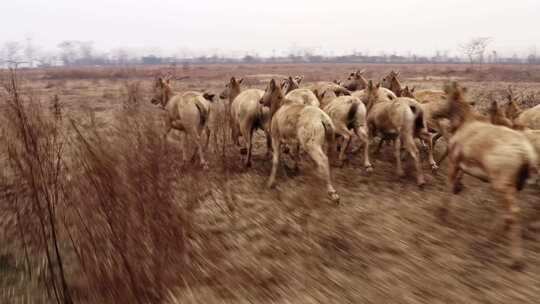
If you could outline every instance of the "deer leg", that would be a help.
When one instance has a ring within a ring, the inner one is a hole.
[[[279,139],[280,138],[274,137],[272,139],[272,167],[270,176],[267,185],[269,188],[273,188],[275,185],[276,176],[277,170],[279,163],[279,159],[281,147],[281,143]]]
[[[295,172],[299,171],[300,153],[300,144],[298,143],[296,143],[295,150],[292,154],[291,156],[293,159],[294,163],[294,167],[293,168]]]
[[[415,166],[417,178],[417,184],[420,188],[421,187],[425,184],[425,181],[421,165],[418,148],[417,148],[415,143],[411,136],[410,138],[405,139],[405,148],[413,159]]]
[[[421,139],[425,142],[427,142],[427,146],[428,158],[429,164],[430,164],[433,171],[439,170],[438,169],[438,167],[434,159],[433,152],[433,136],[427,132],[422,132],[420,135]]]
[[[310,145],[306,147],[307,152],[315,163],[316,163],[318,172],[326,182],[327,190],[330,200],[338,204],[340,199],[339,195],[333,186],[331,181],[329,163],[328,158],[323,151],[321,146],[315,145]]]
[[[386,140],[387,139],[385,139],[381,137],[381,138],[378,144],[377,148],[375,152],[375,154],[380,154],[380,151],[383,145]]]
[[[443,151],[443,155],[440,158],[438,162],[438,166],[440,166],[441,163],[445,160],[448,155],[448,148],[446,148],[444,152]]]
[[[338,157],[340,164],[340,166],[343,166],[345,162],[346,158],[346,152],[349,145],[351,141],[351,135],[352,135],[350,131],[346,129],[346,127],[340,124],[339,123],[336,127],[336,131],[335,129],[336,134],[339,134],[342,139],[342,142],[339,155]]]
[[[463,189],[461,181],[464,173],[459,167],[459,163],[454,160],[450,160],[448,167],[448,186],[452,190],[450,195],[443,201],[443,205],[439,209],[440,214],[442,218],[446,218],[447,215],[453,200],[454,196],[458,195]]]
[[[237,146],[240,146],[239,138],[240,136],[239,128],[237,124],[238,123],[232,122],[231,131],[232,142]]]
[[[204,155],[205,148],[204,147],[201,142],[199,133],[195,132],[194,137],[194,139],[196,143],[198,151],[200,162],[203,167],[203,169],[207,170],[208,168],[208,163],[205,158]],[[205,146],[207,146],[208,145],[209,137],[208,135],[206,138],[206,142]]]
[[[364,167],[367,172],[371,172],[373,171],[373,167],[369,159],[369,148],[370,144],[368,136],[368,133],[365,126],[363,127],[355,128],[355,132],[356,134],[360,139],[364,146]]]
[[[186,139],[190,137],[191,141],[195,143],[195,147],[198,151],[194,151],[193,156],[194,156],[198,153],[199,158],[201,164],[205,170],[208,169],[208,164],[206,160],[205,159],[203,149],[203,145],[201,142],[200,134],[199,133],[196,129],[193,128],[188,131],[190,132],[186,132]]]
[[[245,165],[247,167],[251,167],[252,165],[251,159],[252,157],[252,153],[253,137],[254,129],[252,128],[248,131],[247,138],[247,153]]]
[[[172,129],[172,124],[169,118],[168,120],[167,118],[166,123],[166,127],[165,132],[163,136],[163,140],[166,145],[166,143],[168,135]]]
[[[187,150],[189,145],[188,144],[188,137],[187,132],[182,132],[185,133],[181,135],[182,148],[182,152],[183,166],[185,166],[188,162],[188,152]]]
[[[272,145],[272,141],[271,134],[265,130],[266,140],[267,151],[266,152],[266,157],[269,158],[271,157]]]
[[[517,201],[515,197],[517,192],[515,188],[511,186],[506,186],[502,192],[505,208],[506,215],[504,216],[504,220],[510,231],[511,249],[511,254],[512,262],[511,266],[518,269],[523,267],[522,233],[521,231],[520,212],[520,208]]]
[[[213,134],[212,133],[208,127],[205,127],[204,130],[206,137],[204,146],[204,150],[207,151],[209,146],[211,134],[212,135],[216,136]]]
[[[402,167],[401,152],[401,140],[399,137],[394,140],[394,154],[396,161],[396,173],[399,177],[403,177],[405,175],[404,171]]]

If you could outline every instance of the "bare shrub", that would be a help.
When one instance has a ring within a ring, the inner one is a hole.
[[[97,294],[106,299],[113,299],[119,296],[127,296],[141,303],[152,302],[159,302],[164,293],[163,278],[171,269],[181,273],[177,267],[171,267],[170,262],[176,257],[181,257],[185,247],[184,228],[188,218],[182,211],[184,206],[175,200],[178,190],[173,183],[180,178],[179,172],[174,166],[173,159],[165,152],[161,138],[155,131],[152,120],[141,120],[142,115],[130,114],[134,116],[119,117],[119,123],[114,130],[106,133],[94,132],[86,132],[73,123],[76,133],[73,166],[79,174],[72,177],[69,187],[73,201],[84,201],[84,204],[78,204],[76,215],[81,213],[83,225],[75,225],[79,248],[84,249],[79,252],[83,269],[88,278],[92,294]],[[185,265],[180,259],[173,265]]]
[[[62,124],[60,119],[53,119],[62,115],[60,106],[52,111],[43,111],[41,103],[30,95],[22,94],[17,77],[13,72],[4,88],[8,96],[6,106],[2,105],[5,127],[1,138],[5,148],[0,154],[10,156],[0,159],[2,166],[8,165],[8,170],[3,170],[0,185],[1,194],[10,198],[7,204],[0,204],[0,212],[13,220],[13,231],[20,231],[16,245],[24,252],[29,275],[35,273],[36,289],[42,288],[43,293],[36,292],[33,301],[43,302],[43,297],[61,303],[85,300],[94,303],[116,303],[118,299],[131,303],[160,303],[170,288],[182,286],[185,282],[181,279],[189,265],[187,236],[191,228],[191,213],[205,192],[205,184],[199,172],[189,172],[189,179],[182,176],[187,172],[176,165],[176,155],[168,151],[162,139],[162,128],[160,121],[141,110],[139,86],[129,87],[127,101],[131,106],[119,109],[111,126],[101,130],[91,124],[84,127],[73,121],[69,124]]]
[[[50,295],[52,294],[58,303],[72,303],[71,293],[67,283],[64,265],[64,257],[63,242],[59,236],[57,207],[63,202],[62,183],[65,172],[63,168],[64,139],[56,122],[43,114],[40,103],[30,95],[23,95],[19,89],[20,81],[13,69],[3,86],[7,94],[4,116],[5,133],[3,138],[5,151],[9,159],[2,165],[9,165],[3,187],[11,189],[12,193],[10,202],[17,216],[17,226],[25,227],[31,238],[32,246],[42,254],[37,258],[44,261],[46,272],[41,273]],[[26,244],[23,231],[22,242],[27,251]]]

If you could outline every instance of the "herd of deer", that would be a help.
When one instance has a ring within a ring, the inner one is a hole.
[[[370,161],[369,147],[375,136],[380,138],[378,152],[385,141],[393,143],[397,175],[403,176],[401,152],[403,148],[415,163],[417,185],[421,186],[425,183],[416,138],[427,150],[429,163],[433,170],[438,170],[438,165],[433,156],[434,147],[440,137],[445,138],[447,149],[440,161],[448,156],[448,183],[454,195],[462,191],[462,176],[466,174],[490,183],[493,189],[500,195],[504,212],[503,219],[510,232],[512,265],[518,267],[523,265],[521,239],[520,208],[516,198],[517,192],[522,189],[531,175],[538,173],[540,146],[540,105],[523,111],[517,105],[509,88],[509,101],[502,109],[494,100],[486,116],[474,111],[474,103],[466,100],[466,89],[455,82],[445,85],[444,90],[417,90],[402,86],[397,72],[392,71],[376,85],[365,78],[362,71],[353,71],[345,82],[319,82],[300,89],[303,76],[289,77],[278,83],[272,78],[265,90],[253,89],[242,89],[243,79],[230,78],[219,98],[229,100],[227,111],[231,119],[232,139],[238,147],[242,136],[244,145],[239,151],[245,155],[244,163],[248,168],[251,164],[254,131],[260,129],[265,131],[268,157],[272,154],[272,167],[267,186],[274,187],[281,153],[289,151],[297,169],[301,152],[305,152],[316,163],[319,173],[325,180],[329,198],[338,204],[340,197],[332,184],[328,156],[339,151],[338,159],[341,166],[346,162],[346,153],[355,134],[363,147],[363,166],[368,173],[374,170]],[[168,113],[166,137],[172,128],[185,132],[195,143],[203,168],[208,166],[204,156],[205,147],[200,140],[205,130],[207,146],[210,132],[207,122],[214,94],[189,91],[173,96],[169,79],[157,78],[152,103],[162,105]],[[452,199],[450,197],[441,209],[441,216],[445,216]]]

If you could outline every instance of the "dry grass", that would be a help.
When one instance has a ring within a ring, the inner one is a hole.
[[[48,71],[23,71],[19,87],[20,109],[29,116],[28,125],[18,123],[12,111],[13,92],[1,91],[2,129],[0,135],[0,240],[0,302],[55,302],[53,276],[60,299],[65,291],[61,288],[59,262],[54,249],[51,221],[57,234],[56,241],[69,291],[76,303],[288,303],[322,302],[327,303],[482,303],[535,303],[540,299],[540,246],[537,241],[538,187],[528,187],[520,196],[524,219],[524,246],[527,265],[525,272],[513,272],[506,267],[507,239],[490,230],[497,206],[487,186],[466,177],[467,188],[444,224],[434,214],[447,192],[444,167],[438,175],[429,175],[426,190],[418,191],[410,175],[400,181],[394,175],[392,149],[383,149],[382,155],[372,157],[376,173],[364,175],[360,155],[351,156],[351,163],[343,168],[332,168],[333,181],[343,200],[338,208],[327,202],[322,180],[316,178],[310,162],[302,160],[300,174],[282,167],[278,172],[281,182],[274,191],[264,188],[272,164],[264,158],[265,144],[261,133],[256,135],[253,169],[243,170],[238,151],[229,141],[228,117],[222,100],[214,105],[210,124],[217,137],[211,140],[210,171],[202,172],[197,164],[181,168],[178,136],[171,136],[166,144],[161,140],[163,112],[149,105],[149,89],[157,69],[135,69],[123,81],[108,76],[117,72],[88,70],[84,77],[60,69],[56,77],[45,77]],[[483,110],[494,97],[503,100],[503,91],[511,82],[524,108],[540,103],[536,67],[488,67],[499,81],[479,81],[477,72],[468,73],[463,66],[368,66],[369,77],[378,78],[392,68],[401,69],[404,84],[438,89],[448,77],[460,77]],[[176,74],[190,78],[173,83],[176,90],[207,89],[218,94],[230,76],[246,76],[249,86],[263,88],[269,75],[305,74],[308,81],[341,79],[356,67],[345,65],[262,65],[256,66],[200,66]],[[28,169],[38,156],[44,171],[38,187],[27,187],[33,175]],[[33,135],[39,147],[34,155],[24,148],[22,129]],[[52,213],[37,211],[37,204],[47,206],[46,196],[51,198]],[[410,163],[405,171],[414,171]]]
[[[306,76],[305,81],[324,81],[343,78],[359,66],[350,64],[262,64],[216,65],[193,65],[186,69],[174,66],[143,66],[109,67],[54,68],[23,70],[19,72],[27,79],[56,81],[61,80],[96,80],[105,79],[109,81],[114,81],[119,79],[152,78],[159,74],[170,74],[179,79],[187,79],[190,83],[195,79],[200,81],[219,80],[227,79],[231,75],[244,75],[247,80],[251,79],[256,81],[261,78],[267,79],[273,76],[292,75],[302,74]],[[421,64],[417,65],[403,64],[367,64],[360,66],[367,69],[366,74],[367,78],[380,77],[392,69],[399,70],[402,77],[411,78],[419,78],[425,81],[430,81],[452,77],[457,78],[464,78],[476,81],[483,81],[540,82],[540,65],[494,65],[486,64],[478,68],[471,69],[469,65],[461,64]]]

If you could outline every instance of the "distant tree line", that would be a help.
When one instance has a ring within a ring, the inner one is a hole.
[[[486,63],[505,64],[540,64],[540,59],[537,55],[535,47],[531,49],[528,56],[522,57],[515,55],[508,57],[501,56],[494,50],[488,50],[488,46],[491,41],[488,37],[474,38],[459,46],[461,56],[449,56],[447,51],[438,51],[432,56],[423,56],[412,53],[407,55],[389,54],[370,55],[354,51],[347,55],[336,56],[318,54],[309,50],[302,51],[296,50],[287,55],[264,57],[254,54],[247,54],[240,58],[234,58],[216,55],[208,56],[204,55],[187,57],[188,56],[161,56],[154,54],[136,55],[129,50],[120,48],[111,50],[107,52],[96,50],[92,42],[70,40],[59,43],[55,52],[47,52],[34,45],[31,39],[22,42],[16,41],[5,42],[0,48],[0,67],[21,66],[25,67],[78,66],[152,65],[177,64],[185,67],[194,64],[254,64],[277,63],[357,63],[402,64],[443,64],[466,63],[472,66]]]

